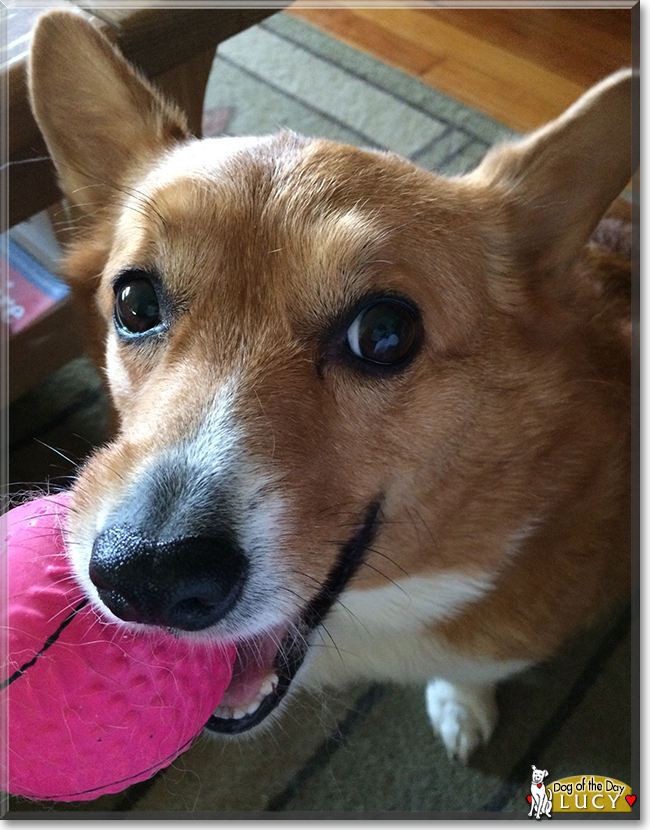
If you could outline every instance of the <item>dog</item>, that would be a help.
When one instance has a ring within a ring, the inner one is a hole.
[[[546,790],[543,783],[545,777],[548,776],[548,771],[539,769],[532,765],[531,797],[531,808],[527,817],[531,817],[535,811],[535,818],[540,819],[542,814],[551,819],[552,803],[552,795],[550,789]]]
[[[389,152],[370,151],[286,132],[264,137],[196,139],[189,135],[184,116],[135,71],[93,25],[71,11],[45,13],[34,32],[29,74],[30,101],[60,178],[76,233],[62,268],[89,334],[89,351],[104,374],[119,419],[114,439],[91,455],[74,483],[67,542],[75,573],[100,614],[134,628],[162,627],[179,635],[238,645],[233,679],[207,729],[235,735],[267,723],[299,685],[321,689],[363,679],[426,685],[427,712],[450,757],[465,762],[496,726],[496,683],[554,655],[570,635],[595,619],[630,586],[630,291],[629,210],[608,211],[631,177],[632,72],[623,69],[594,87],[559,118],[520,140],[499,145],[469,174],[445,180]]]

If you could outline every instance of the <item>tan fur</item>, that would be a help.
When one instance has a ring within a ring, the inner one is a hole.
[[[629,587],[630,460],[629,261],[620,250],[626,225],[618,218],[589,245],[590,234],[630,177],[630,74],[621,73],[592,90],[561,118],[524,140],[493,149],[474,173],[448,181],[394,156],[286,134],[246,144],[213,164],[207,143],[183,151],[185,125],[79,17],[55,11],[44,18],[36,32],[31,74],[33,107],[69,197],[83,216],[64,268],[95,337],[93,355],[103,367],[108,339],[108,380],[120,418],[119,435],[92,458],[76,482],[73,534],[87,538],[101,515],[153,454],[197,430],[226,379],[238,378],[233,414],[243,427],[250,456],[263,460],[288,506],[281,555],[292,590],[304,603],[315,593],[366,504],[382,492],[385,523],[352,587],[365,592],[405,578],[454,573],[490,578],[492,587],[448,619],[425,625],[420,635],[461,656],[499,661],[536,660],[552,655],[571,632],[594,617]],[[352,371],[328,352],[322,333],[333,313],[370,291],[398,291],[413,300],[422,312],[426,340],[422,352],[403,374],[380,380]],[[124,266],[156,268],[181,311],[165,345],[139,352],[119,346],[112,331],[112,279]]]

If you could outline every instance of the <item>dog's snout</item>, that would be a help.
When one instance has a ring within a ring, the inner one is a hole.
[[[236,603],[245,582],[247,569],[246,557],[230,534],[203,536],[189,536],[164,540],[150,538],[129,525],[114,525],[97,536],[89,563],[89,576],[96,587],[100,598],[115,615],[123,620],[189,631],[204,630],[221,620]]]

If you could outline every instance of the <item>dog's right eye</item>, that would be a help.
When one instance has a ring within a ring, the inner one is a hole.
[[[160,305],[155,287],[147,277],[137,276],[121,282],[116,286],[114,308],[115,321],[118,328],[125,332],[132,334],[142,334],[158,326],[162,320]]]
[[[389,368],[404,364],[416,349],[420,338],[421,327],[418,316],[413,308],[401,300],[389,297],[371,301],[359,312],[347,331],[347,343],[351,353],[365,362],[381,367]]]

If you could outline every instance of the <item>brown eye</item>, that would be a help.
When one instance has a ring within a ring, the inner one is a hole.
[[[366,361],[385,366],[393,366],[400,363],[410,356],[418,342],[420,329],[419,322],[414,310],[399,300],[384,299],[375,301],[364,308],[354,320],[347,333],[347,343],[354,355]]]
[[[134,277],[121,283],[116,289],[114,307],[115,320],[118,328],[132,334],[141,334],[159,325],[162,319],[157,293],[151,281],[145,277]]]

